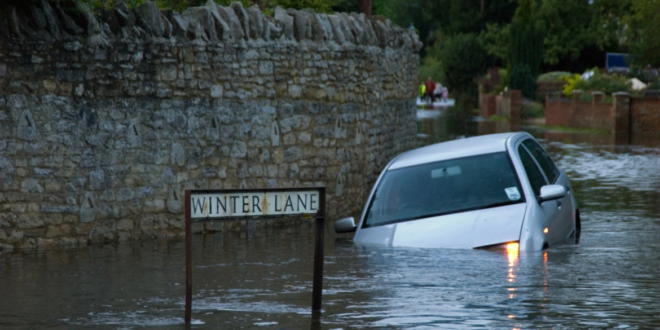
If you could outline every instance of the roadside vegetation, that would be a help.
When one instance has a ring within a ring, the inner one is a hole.
[[[494,0],[490,1],[436,0],[400,0],[408,4],[395,14],[399,24],[407,25],[413,22],[426,46],[423,50],[420,71],[420,82],[431,76],[455,93],[467,94],[469,99],[477,100],[477,91],[499,93],[507,89],[521,89],[526,100],[542,102],[545,92],[539,90],[539,83],[549,81],[561,81],[559,92],[563,92],[563,85],[568,84],[570,89],[597,90],[607,93],[631,90],[627,80],[634,77],[647,84],[649,89],[660,87],[657,71],[649,68],[660,68],[660,20],[656,18],[660,0],[599,0],[595,1],[555,0]],[[581,76],[594,68],[605,68],[606,53],[629,53],[628,62],[632,69],[627,73],[606,74],[597,70],[593,78],[576,80],[575,75]],[[500,77],[491,79],[494,67]],[[483,86],[484,79],[489,85]]]

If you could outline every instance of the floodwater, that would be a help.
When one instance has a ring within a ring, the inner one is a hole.
[[[245,232],[193,236],[193,305],[191,329],[645,329],[660,328],[660,144],[615,146],[608,135],[550,132],[529,125],[512,129],[528,131],[537,137],[571,178],[582,214],[582,237],[579,245],[563,244],[541,252],[510,254],[503,251],[357,247],[348,236],[338,236],[326,230],[323,310],[319,318],[312,318],[311,304],[314,227],[312,223],[290,228],[251,226]],[[149,241],[55,251],[18,252],[0,255],[0,329],[184,329],[185,264],[183,240],[161,242]],[[474,135],[511,130],[507,123],[487,122],[458,110],[443,110],[419,113],[419,145]]]

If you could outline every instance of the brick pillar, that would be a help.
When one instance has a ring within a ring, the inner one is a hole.
[[[603,92],[597,91],[593,91],[592,94],[592,102],[593,104],[600,103],[602,102],[603,94]]]
[[[578,101],[580,97],[583,93],[583,91],[581,90],[573,90],[572,95],[572,100],[573,102]]]
[[[509,121],[512,126],[517,126],[521,124],[521,104],[522,98],[520,90],[509,90],[510,102],[510,114]]]
[[[580,127],[575,125],[577,125],[577,119],[575,118],[575,114],[579,112],[579,106],[577,103],[580,99],[581,95],[583,94],[583,90],[573,90],[572,95],[570,110],[568,119],[567,126],[576,127]]]
[[[630,106],[631,98],[630,93],[624,92],[613,93],[612,120],[612,132],[614,135],[615,144],[629,144],[632,135],[631,128],[631,111]]]
[[[481,111],[481,116],[484,118],[488,118],[496,113],[496,95],[488,94],[481,94],[481,104],[482,102]]]

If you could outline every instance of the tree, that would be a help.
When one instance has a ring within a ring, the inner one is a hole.
[[[442,65],[445,77],[445,84],[454,90],[460,93],[471,96],[476,96],[476,78],[484,74],[493,63],[493,58],[486,52],[481,43],[480,37],[474,33],[460,33],[451,37],[441,37],[432,50],[429,56],[433,56],[439,59]]]
[[[509,77],[509,87],[512,89],[520,89],[524,97],[533,98],[536,90],[536,78],[538,75],[543,56],[543,43],[544,31],[543,22],[537,18],[539,14],[533,0],[520,0],[519,5],[509,29],[510,34],[509,39],[509,52],[508,56],[510,72]]]
[[[444,35],[451,36],[461,33],[479,33],[485,28],[486,24],[502,24],[509,23],[517,6],[516,1],[506,0],[490,0],[486,1],[478,0],[379,0],[374,2],[374,11],[381,14],[383,9],[378,7],[384,2],[388,13],[384,15],[400,26],[407,27],[412,23],[419,32],[420,40],[427,45],[431,45],[435,42],[436,30]],[[422,55],[426,55],[424,49]]]
[[[534,0],[537,13],[534,22],[542,22],[545,33],[543,39],[543,68],[555,70],[564,70],[571,69],[579,71],[602,64],[604,60],[606,51],[612,51],[621,52],[625,50],[621,44],[625,24],[624,19],[630,11],[631,0]],[[508,57],[512,22],[500,23],[488,23],[482,33],[485,40],[485,45],[489,52],[500,59],[504,63],[509,63]]]
[[[647,66],[651,66],[656,68],[660,67],[660,21],[657,16],[658,10],[660,7],[660,0],[636,0],[632,6],[632,14],[627,19],[629,26],[626,42],[630,48],[632,54],[634,54],[633,58],[633,62],[635,66],[643,68]]]

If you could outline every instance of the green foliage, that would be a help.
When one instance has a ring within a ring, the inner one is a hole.
[[[507,116],[494,114],[489,117],[488,118],[489,121],[494,122],[506,122],[510,119]]]
[[[632,85],[625,76],[614,74],[606,74],[595,71],[594,75],[588,79],[577,81],[576,87],[584,91],[601,91],[609,95],[616,92],[632,92]]]
[[[647,90],[660,90],[660,80],[656,80],[651,82],[647,85]]]
[[[517,15],[520,19],[531,16],[533,23],[544,30],[542,41],[542,49],[538,50],[542,57],[542,63],[549,65],[559,65],[577,60],[584,49],[601,49],[609,51],[623,52],[621,45],[626,27],[624,19],[631,9],[631,3],[635,0],[598,0],[594,1],[578,0],[520,0],[519,8],[532,5],[532,10],[526,8]],[[514,20],[495,24],[489,22],[481,32],[485,40],[485,46],[488,52],[512,67],[509,55],[511,31]],[[655,14],[657,10],[648,12]]]
[[[591,77],[587,79],[582,79],[580,74],[576,74],[566,78],[567,83],[564,87],[564,94],[568,96],[572,96],[574,90],[581,90],[590,98],[591,91],[600,91],[608,95],[617,92],[632,92],[632,85],[625,76],[616,74],[609,74],[601,73],[595,68]]]
[[[313,9],[318,13],[331,13],[331,8],[335,1],[333,0],[273,0],[271,1],[263,1],[264,3],[268,2],[269,4],[266,8],[273,8],[273,10],[276,6],[280,6],[283,8],[287,8],[302,9],[309,8]]]
[[[546,82],[561,82],[565,81],[565,77],[572,76],[572,73],[563,71],[551,71],[553,72],[549,72],[539,75],[537,79],[537,83]]]
[[[521,117],[526,118],[545,118],[545,110],[542,103],[538,102],[523,100],[521,106]]]
[[[635,56],[633,58],[633,64],[638,67],[645,67],[649,65],[653,67],[660,67],[660,29],[660,21],[658,18],[658,11],[660,7],[660,0],[635,0],[632,6],[632,14],[628,17],[627,22],[629,27],[627,30],[627,38],[630,49]]]
[[[547,22],[547,34],[544,40],[545,51],[543,55],[545,63],[552,64],[556,64],[563,58],[575,59],[580,55],[580,51],[588,46],[594,45],[601,40],[600,36],[595,35],[595,30],[591,29],[593,15],[588,1],[562,0],[544,0],[540,10],[541,21]]]
[[[494,93],[492,94],[500,93],[505,87],[503,83],[505,81],[501,78],[506,77],[506,70],[495,68],[491,68],[485,76],[481,78],[479,84],[480,92],[485,93]]]
[[[510,27],[508,62],[511,69],[508,83],[510,89],[517,89],[521,90],[524,97],[533,98],[536,90],[536,80],[542,59],[544,28],[542,24],[536,20],[538,14],[535,3],[531,0],[520,0],[519,6],[516,12]]]
[[[387,18],[392,19],[396,15],[396,11],[395,7],[401,0],[374,0],[373,3],[373,15],[381,15]],[[358,3],[360,2],[357,0],[334,0],[331,6],[331,11],[336,12],[359,12]],[[411,22],[407,22],[405,25],[401,25],[402,27],[407,28]]]
[[[573,95],[573,90],[580,89],[576,87],[578,83],[581,79],[581,75],[579,74],[572,74],[574,75],[565,76],[564,79],[566,83],[563,88],[563,94],[569,97]]]
[[[419,30],[420,40],[427,45],[432,45],[436,40],[438,30],[444,35],[452,36],[461,33],[479,33],[485,28],[486,24],[505,24],[510,22],[517,5],[515,1],[507,0],[399,0],[374,0],[374,12],[384,15],[400,26],[407,27],[412,23],[415,28]],[[391,16],[386,13],[379,12],[380,3],[384,3]]]
[[[611,133],[609,129],[589,128],[580,128],[565,126],[546,125],[545,127],[546,131],[550,131],[570,133],[596,134],[605,135],[610,135]]]
[[[509,48],[511,43],[510,38],[510,24],[503,25],[495,24],[487,24],[485,30],[483,30],[481,34],[484,41],[484,46],[488,53],[501,60],[506,66],[508,63]]]
[[[519,64],[514,66],[509,76],[509,81],[508,85],[510,89],[514,90],[521,90],[523,97],[530,98],[534,98],[536,89],[536,82],[534,76],[531,71],[529,67],[525,64]]]
[[[441,62],[437,58],[430,56],[428,56],[422,60],[422,64],[419,68],[419,81],[426,81],[427,77],[431,77],[435,81],[445,82],[446,81],[445,77],[445,73]]]
[[[433,49],[429,56],[434,56],[438,58],[442,66],[445,76],[445,84],[450,88],[458,92],[476,96],[476,79],[485,73],[488,68],[492,66],[493,62],[493,58],[487,53],[481,44],[480,38],[475,34],[468,33],[464,34],[462,33],[455,36],[439,39],[442,41],[435,44]]]

